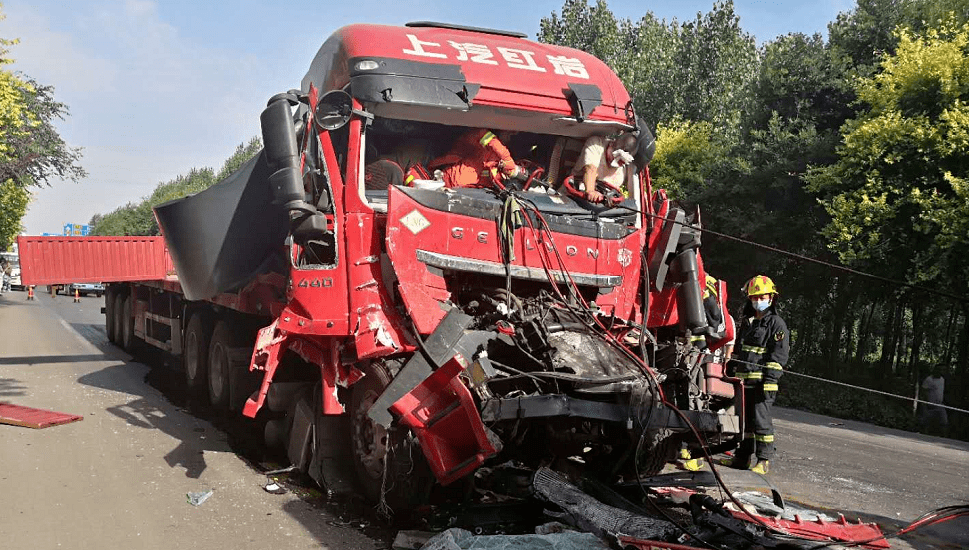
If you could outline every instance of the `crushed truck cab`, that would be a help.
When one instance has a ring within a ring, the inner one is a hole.
[[[742,435],[742,387],[710,353],[733,337],[709,328],[701,300],[705,274],[700,253],[700,213],[683,211],[650,185],[648,163],[656,144],[617,76],[601,61],[581,51],[529,41],[517,33],[416,22],[404,27],[353,25],[339,29],[321,46],[299,88],[272,97],[260,119],[265,149],[229,178],[198,194],[162,205],[154,210],[178,278],[110,285],[106,308],[115,339],[149,342],[181,355],[190,387],[207,387],[208,399],[251,417],[265,416],[267,441],[285,447],[292,462],[331,490],[357,488],[399,510],[420,504],[434,487],[472,480],[479,467],[511,461],[526,470],[548,465],[617,482],[657,472],[683,445],[728,448]],[[494,177],[475,187],[448,188],[428,167],[470,129],[496,131],[530,176],[523,182]],[[594,204],[564,192],[563,182],[572,172],[586,138],[635,132],[638,150],[625,176],[624,195],[612,203]],[[698,335],[706,338],[706,353],[692,345]]]

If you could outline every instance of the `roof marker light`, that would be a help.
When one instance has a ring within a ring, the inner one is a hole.
[[[355,65],[355,71],[365,71],[377,69],[379,66],[377,62],[372,60],[360,60]]]

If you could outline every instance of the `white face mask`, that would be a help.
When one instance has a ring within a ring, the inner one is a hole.
[[[770,299],[766,299],[762,300],[751,300],[751,303],[755,311],[762,312],[768,309],[771,303]]]
[[[614,168],[620,168],[620,167],[630,163],[633,161],[632,155],[626,151],[621,149],[617,149],[612,152],[612,159],[609,164]]]

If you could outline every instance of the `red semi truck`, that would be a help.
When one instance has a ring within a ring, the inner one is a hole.
[[[619,78],[601,61],[581,51],[532,42],[515,33],[424,22],[398,27],[354,24],[337,30],[321,47],[299,89],[274,96],[260,118],[265,149],[229,178],[198,194],[156,207],[155,214],[164,238],[19,238],[26,284],[81,278],[107,282],[105,306],[107,338],[129,350],[151,344],[180,358],[188,388],[216,407],[259,420],[268,443],[285,447],[291,462],[326,488],[337,492],[355,490],[400,510],[421,503],[435,486],[469,481],[482,465],[511,462],[525,469],[551,465],[616,482],[657,472],[684,445],[729,448],[742,438],[742,386],[692,343],[700,334],[714,351],[732,336],[709,328],[701,300],[705,276],[700,255],[700,215],[672,205],[663,191],[651,189],[647,166],[655,145]],[[507,145],[532,173],[526,184],[495,180],[493,186],[446,189],[430,178],[399,185],[400,176],[446,152],[470,128],[517,131]],[[593,204],[559,191],[587,137],[636,131],[639,146],[621,203]],[[74,258],[71,262],[41,263],[40,258]]]

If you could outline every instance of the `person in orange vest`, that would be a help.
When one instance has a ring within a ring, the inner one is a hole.
[[[777,314],[775,301],[778,292],[773,280],[763,275],[757,275],[744,284],[743,290],[748,299],[745,305],[732,359],[728,366],[744,381],[745,395],[745,437],[732,460],[723,463],[730,467],[748,469],[763,475],[768,474],[769,462],[774,452],[774,432],[771,409],[779,389],[778,382],[789,357],[790,349],[790,333],[784,320]],[[753,467],[749,466],[751,457],[755,452],[757,460]]]
[[[509,150],[495,133],[486,129],[472,129],[461,135],[448,153],[431,161],[428,166],[431,170],[440,169],[446,188],[465,187],[488,187],[499,175],[507,179],[522,179],[526,174],[525,170],[516,164]]]
[[[35,299],[34,292],[34,285],[30,285],[27,287],[28,291],[27,296],[27,300],[33,300]]]

